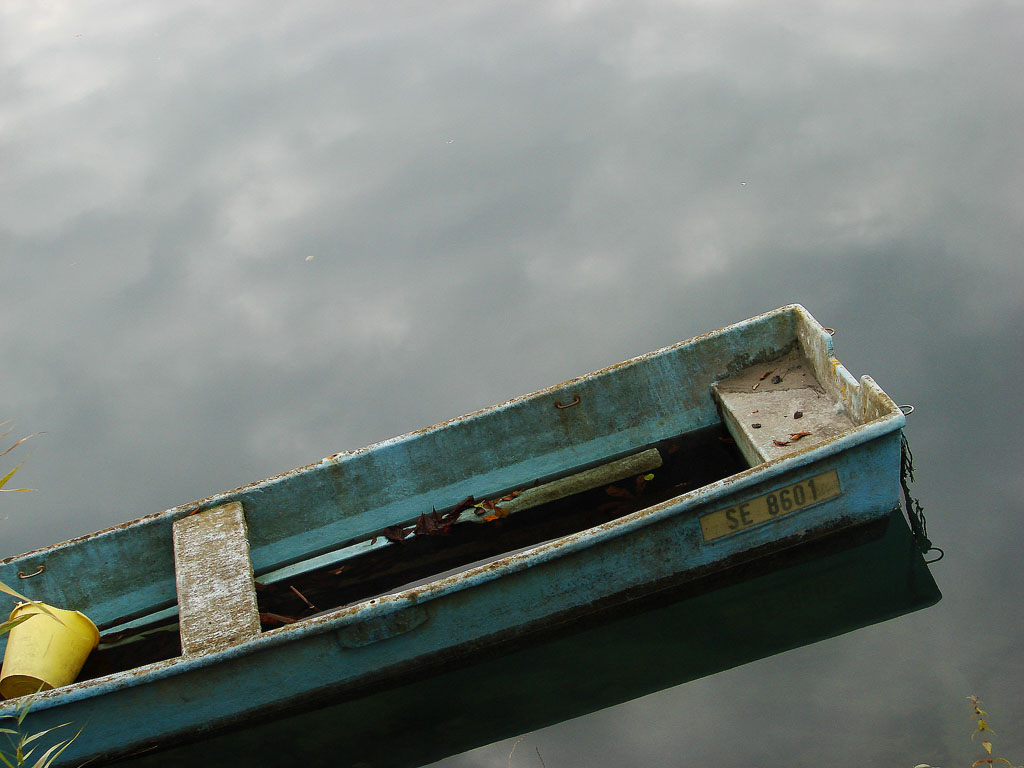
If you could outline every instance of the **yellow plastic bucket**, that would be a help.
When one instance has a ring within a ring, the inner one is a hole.
[[[61,621],[41,611],[39,603],[19,603],[9,616],[13,619],[30,614],[30,618],[16,626],[9,632],[7,646],[0,675],[0,697],[12,698],[69,684],[74,681],[91,651],[99,644],[98,628],[83,613],[44,606]]]

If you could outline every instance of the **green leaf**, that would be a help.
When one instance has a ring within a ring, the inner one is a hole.
[[[22,743],[26,745],[39,738],[40,738],[53,731],[66,726],[71,723],[62,723],[64,724],[57,725],[26,737]]]
[[[4,456],[12,451],[20,445],[35,436],[35,434],[29,435],[18,440],[12,445],[2,452],[0,452],[0,457]],[[2,435],[0,435],[0,439],[8,434],[10,430]]]
[[[27,697],[24,705],[20,707],[18,711],[17,722],[19,729],[22,725],[24,720],[27,715],[34,700],[33,696]]]
[[[18,492],[18,490],[32,490],[32,488],[5,488],[4,485],[6,485],[8,480],[12,477],[16,471],[20,469],[25,462],[22,462],[15,467],[1,478],[0,479],[0,490],[5,493],[9,494]]]
[[[35,694],[31,694],[25,697],[25,701],[18,709],[17,723],[19,728],[22,726],[23,722],[35,701],[36,695],[38,694],[38,690]],[[40,689],[41,691],[42,686],[41,684]]]
[[[31,602],[28,598],[22,595],[7,585],[0,581],[0,592],[3,592],[15,597],[25,602]]]
[[[31,768],[48,768],[71,743],[82,733],[81,728],[73,737],[65,742],[60,742],[47,750]]]
[[[0,623],[0,635],[4,634],[12,629],[16,626],[32,617],[30,616],[22,616],[15,619]]]
[[[56,615],[43,603],[39,601],[32,600],[14,590],[10,587],[2,582],[0,582],[0,591],[17,598],[25,603],[31,604],[37,606],[41,612],[47,615],[62,625],[65,623]],[[25,618],[30,618],[31,616]]]

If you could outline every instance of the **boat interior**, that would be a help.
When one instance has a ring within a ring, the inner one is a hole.
[[[640,471],[621,477],[601,467],[581,484],[574,482],[580,473],[504,494],[492,499],[466,500],[466,509],[425,510],[423,519],[400,525],[320,558],[262,575],[255,580],[261,630],[273,629],[383,595],[394,594],[476,566],[613,520],[724,478],[749,467],[726,428],[720,424],[656,443],[635,455],[641,456]],[[149,616],[103,632],[100,645],[90,656],[78,680],[89,679],[177,656],[182,654],[176,608],[160,616]],[[531,491],[541,491],[537,505],[514,503]]]

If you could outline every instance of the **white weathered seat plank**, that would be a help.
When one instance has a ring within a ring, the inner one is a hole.
[[[723,420],[743,455],[752,466],[804,449],[823,444],[856,426],[840,402],[827,394],[815,375],[814,367],[798,349],[775,360],[750,366],[731,377],[715,383],[711,388],[719,404]]]
[[[241,503],[233,502],[177,520],[173,525],[173,540],[182,650],[184,655],[197,655],[218,651],[259,635],[260,625],[246,525]]]

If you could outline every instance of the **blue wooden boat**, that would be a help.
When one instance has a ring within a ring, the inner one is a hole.
[[[903,413],[869,376],[855,379],[834,357],[831,335],[800,306],[791,305],[517,399],[362,449],[343,453],[263,481],[0,562],[0,579],[49,604],[84,611],[104,635],[76,683],[39,694],[24,725],[34,731],[70,721],[84,729],[59,763],[158,765],[200,760],[242,765],[275,753],[309,765],[412,766],[932,604],[940,596],[899,509]],[[14,712],[20,699],[0,703],[0,714]]]

